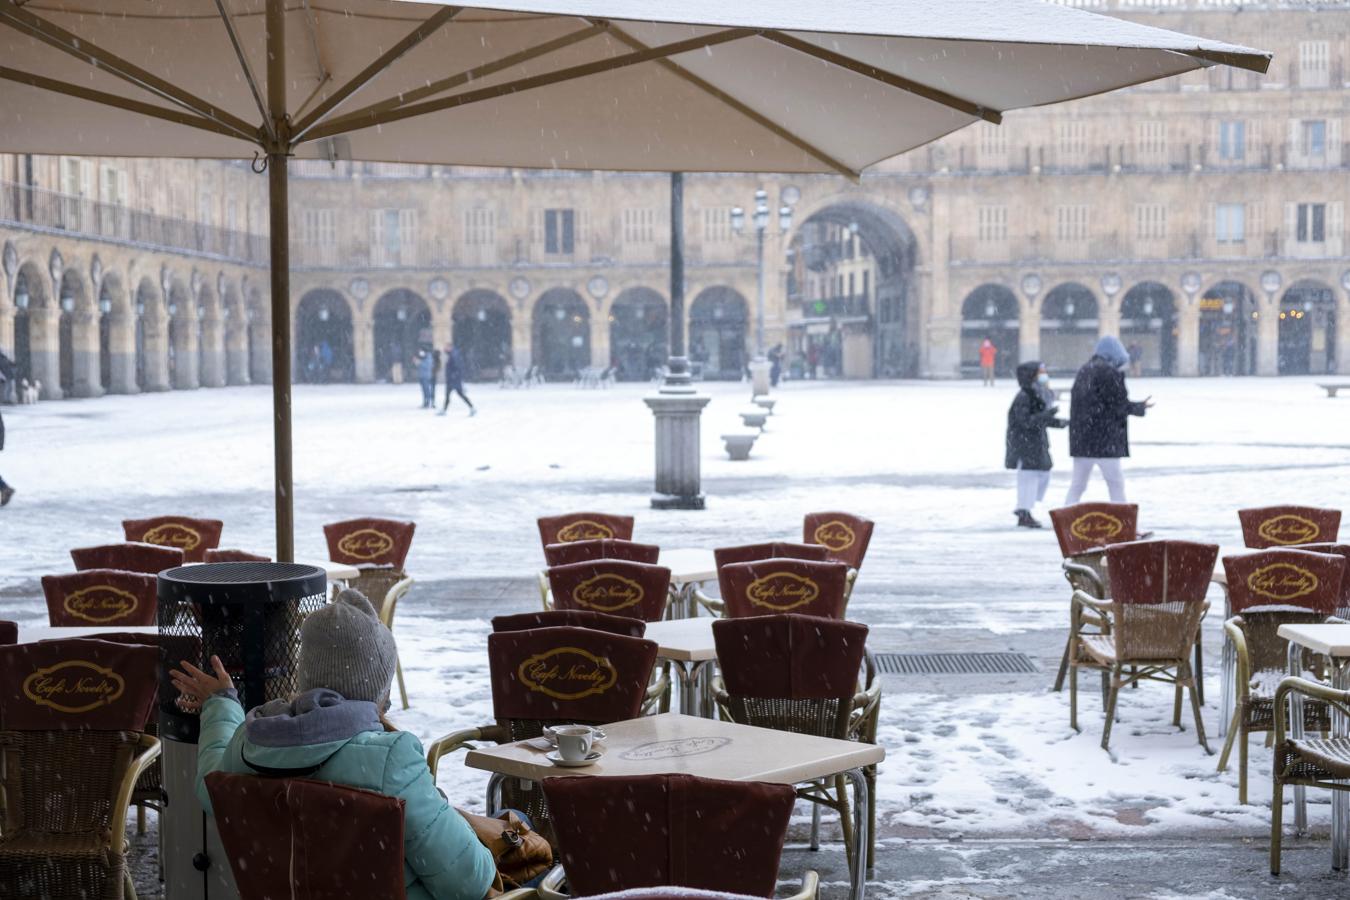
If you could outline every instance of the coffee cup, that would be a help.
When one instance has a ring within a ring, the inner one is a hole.
[[[594,739],[594,732],[589,726],[581,725],[556,726],[553,731],[557,741],[558,751],[563,760],[575,762],[586,759],[591,752]]]

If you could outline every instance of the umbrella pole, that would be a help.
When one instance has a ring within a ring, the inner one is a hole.
[[[289,265],[288,146],[281,137],[287,127],[285,61],[285,0],[268,0],[266,14],[268,56],[267,85],[268,105],[272,121],[272,136],[268,138],[269,214],[273,409],[276,546],[276,559],[280,562],[293,562],[294,552],[291,394],[291,321],[289,297]]]

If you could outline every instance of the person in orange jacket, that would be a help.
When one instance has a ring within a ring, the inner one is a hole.
[[[979,361],[983,379],[983,385],[988,386],[993,386],[995,382],[995,366],[998,349],[989,337],[985,337],[979,348]]]

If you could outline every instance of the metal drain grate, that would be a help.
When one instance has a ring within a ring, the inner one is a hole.
[[[1021,652],[967,652],[963,653],[883,653],[875,654],[876,665],[883,674],[917,675],[960,674],[1033,674],[1040,671],[1031,658]]]

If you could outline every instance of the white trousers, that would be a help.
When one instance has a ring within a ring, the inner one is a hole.
[[[1031,511],[1037,503],[1043,499],[1046,493],[1050,479],[1050,470],[1033,470],[1023,469],[1019,467],[1017,474],[1017,510]]]
[[[1065,501],[1065,505],[1074,505],[1080,501],[1085,490],[1093,468],[1098,468],[1107,485],[1110,501],[1119,503],[1126,501],[1122,466],[1120,458],[1106,458],[1074,457],[1073,462],[1073,470],[1070,487]]]

